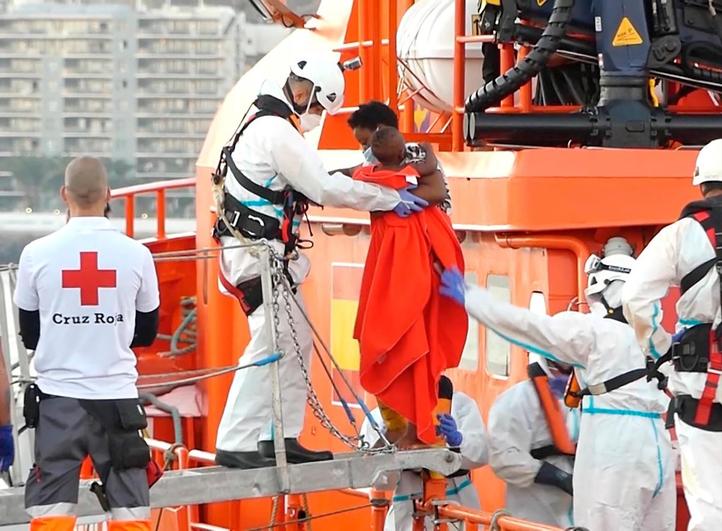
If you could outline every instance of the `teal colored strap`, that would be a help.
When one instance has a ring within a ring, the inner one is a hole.
[[[456,495],[463,490],[473,484],[472,483],[471,478],[467,476],[465,480],[457,486],[447,489],[445,496],[451,496]],[[421,493],[412,493],[414,494],[402,495],[393,496],[392,501],[393,503],[409,501],[413,498],[421,497]]]

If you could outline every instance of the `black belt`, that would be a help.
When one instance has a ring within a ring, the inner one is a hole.
[[[722,432],[722,404],[716,403],[712,404],[709,422],[705,425],[701,425],[694,422],[695,417],[699,400],[694,398],[690,395],[680,395],[675,397],[670,405],[670,412],[675,414],[686,424],[705,431],[718,432]]]

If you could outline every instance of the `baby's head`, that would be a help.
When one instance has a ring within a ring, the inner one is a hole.
[[[404,138],[398,129],[391,127],[381,127],[374,132],[370,144],[373,155],[379,162],[382,166],[397,166],[402,164],[406,155]]]

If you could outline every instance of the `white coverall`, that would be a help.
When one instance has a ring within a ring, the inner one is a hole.
[[[277,116],[263,116],[250,123],[233,152],[233,160],[241,172],[252,181],[274,190],[281,190],[289,185],[315,203],[328,206],[352,208],[367,211],[390,211],[401,201],[396,191],[353,180],[340,173],[328,175],[318,154],[289,122]],[[236,371],[218,431],[216,449],[232,452],[256,451],[258,440],[271,440],[272,412],[270,366],[265,366]],[[302,430],[306,405],[306,388],[294,350],[290,326],[286,316],[282,313],[278,334],[278,346],[286,355],[279,364],[282,390],[284,438],[297,438]],[[235,285],[258,276],[261,270],[259,259],[247,247],[223,250],[221,264],[222,272],[230,283]],[[242,359],[244,364],[252,363],[272,355],[272,342],[266,325],[267,315],[261,305],[248,318],[251,339],[246,348]],[[262,213],[282,218],[280,209],[239,186],[229,169],[225,182],[228,192],[247,206]],[[294,326],[307,368],[312,346],[312,333],[296,305],[292,304]],[[303,282],[309,273],[310,261],[301,252],[297,259],[289,262],[289,272],[296,284]],[[287,102],[283,92],[275,83],[267,81],[260,91]],[[238,244],[234,237],[223,237],[223,246]],[[277,240],[272,243],[279,255],[283,255],[283,244]],[[303,305],[300,291],[295,298]],[[249,117],[257,110],[252,108]]]
[[[498,396],[489,413],[488,433],[489,449],[489,464],[499,478],[507,483],[505,509],[516,517],[565,528],[573,524],[572,497],[557,487],[533,483],[542,463],[531,456],[530,451],[551,445],[553,441],[537,393],[530,379],[516,384]],[[579,429],[579,416],[576,410],[566,408],[562,403],[561,408],[565,415],[568,433],[573,441],[577,440]],[[543,460],[569,473],[573,473],[573,458],[565,456],[552,456]]]
[[[463,392],[454,392],[451,407],[451,413],[463,438],[460,450],[462,458],[462,468],[468,470],[479,468],[487,464],[487,437],[480,411],[475,401]],[[413,471],[403,471],[400,477],[385,524],[384,531],[411,531],[413,522],[413,506],[412,497],[420,496],[423,490],[423,483],[419,474]],[[463,506],[474,509],[481,509],[479,497],[469,475],[447,479],[447,499],[457,502]],[[362,425],[361,432],[367,442],[373,447],[379,437],[367,418]],[[371,412],[378,425],[384,427],[378,407]],[[428,531],[434,529],[428,519],[425,526]],[[449,529],[455,529],[451,523]]]
[[[581,426],[574,468],[574,524],[595,531],[675,530],[676,500],[673,455],[670,441],[660,414],[666,410],[668,399],[653,383],[643,379],[609,393],[585,398],[583,402]],[[542,315],[496,300],[487,290],[477,287],[469,287],[466,292],[466,309],[473,317],[508,341],[542,357],[572,365],[582,386],[600,383],[625,372],[645,366],[645,357],[636,342],[633,331],[628,325],[593,314],[562,312],[552,316]]]
[[[667,352],[671,344],[671,335],[660,325],[663,313],[660,302],[671,285],[678,286],[685,275],[704,262],[715,257],[715,253],[708,238],[700,224],[693,219],[684,218],[662,229],[640,255],[624,289],[623,295],[625,315],[631,324],[642,347],[650,356],[657,358]],[[690,426],[676,416],[675,423],[681,456],[682,476],[686,500],[691,514],[689,531],[716,530],[722,528],[722,462],[719,458],[722,445],[722,432],[706,431]],[[720,308],[718,276],[713,266],[705,277],[679,298],[676,307],[678,317],[677,330],[711,322],[716,327],[720,322]],[[670,364],[665,367],[669,372],[669,390],[675,395],[690,395],[694,398],[700,399],[707,375],[703,373],[676,372]],[[715,402],[722,403],[722,385],[717,390]]]

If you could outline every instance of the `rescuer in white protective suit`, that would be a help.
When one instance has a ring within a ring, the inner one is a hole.
[[[450,448],[458,448],[462,458],[462,467],[458,475],[447,480],[446,499],[471,509],[480,509],[479,496],[470,476],[470,471],[487,464],[487,440],[483,420],[476,402],[466,394],[457,391],[452,394],[450,415],[441,415],[439,431]],[[389,512],[385,522],[384,531],[411,531],[413,523],[413,499],[422,495],[423,483],[420,474],[414,471],[402,471],[396,487]],[[360,433],[369,445],[374,446],[379,439],[379,435],[367,418],[363,423]],[[372,411],[372,415],[378,426],[384,426],[380,412],[377,408]],[[428,518],[426,524],[427,531],[434,528]],[[462,529],[454,524],[449,524],[449,529]]]
[[[269,241],[277,254],[284,258],[284,275],[295,289],[308,276],[310,264],[306,256],[298,252],[298,233],[300,222],[309,203],[369,211],[393,211],[402,216],[421,209],[426,203],[404,190],[396,191],[353,180],[339,173],[328,174],[318,154],[304,138],[301,131],[308,131],[320,125],[323,112],[334,113],[342,107],[345,83],[337,53],[309,53],[292,62],[287,78],[279,83],[267,81],[230,144],[224,148],[214,180],[217,190],[223,184],[223,213],[215,227],[215,237],[224,247],[238,245],[237,235],[246,244],[262,240]],[[241,370],[236,373],[219,427],[216,447],[218,464],[243,468],[271,466],[275,463],[272,436],[272,394],[270,364]],[[291,303],[294,336],[287,314],[282,310],[277,328],[278,349],[285,354],[280,363],[284,434],[288,461],[294,463],[332,459],[331,452],[315,452],[302,447],[297,440],[303,426],[306,403],[306,387],[296,353],[295,340],[307,367],[312,346],[311,329],[296,304]],[[236,297],[247,315],[251,338],[242,358],[242,364],[262,363],[273,354],[267,315],[262,303],[261,266],[257,248],[228,248],[223,250],[219,280],[224,291]],[[299,291],[294,295],[300,307],[304,305]]]
[[[642,530],[675,530],[676,498],[672,447],[661,417],[667,406],[667,398],[654,381],[646,381],[646,360],[634,337],[634,333],[621,314],[621,291],[635,262],[631,255],[631,248],[623,239],[613,238],[607,245],[604,259],[592,255],[587,263],[588,285],[586,295],[592,313],[562,312],[553,316],[541,315],[494,299],[488,291],[478,286],[465,286],[462,275],[450,269],[444,272],[442,292],[466,305],[468,312],[491,330],[513,343],[549,359],[571,364],[583,390],[578,394],[583,395],[581,427],[574,467],[574,524],[595,531]],[[636,374],[640,378],[609,392],[604,391],[615,387],[613,377]]]
[[[572,485],[573,456],[567,455],[555,447],[546,415],[534,384],[530,378],[514,385],[498,396],[490,410],[488,426],[489,464],[497,476],[506,483],[506,495],[504,508],[515,517],[564,528],[573,526]],[[549,386],[558,405],[559,417],[563,421],[570,440],[576,442],[579,432],[579,415],[577,410],[565,407],[561,399],[569,374],[561,373],[562,367],[551,361],[548,365],[544,359],[533,354],[529,358],[542,368],[548,377]]]
[[[722,463],[719,458],[722,445],[722,388],[717,384],[722,361],[709,347],[717,343],[715,335],[720,322],[720,272],[714,269],[720,254],[715,252],[722,225],[722,140],[714,140],[699,152],[692,184],[699,186],[704,199],[686,206],[678,221],[662,229],[642,252],[623,292],[624,311],[643,350],[654,359],[671,357],[673,362],[662,369],[669,373],[668,387],[674,396],[675,425],[681,457],[682,480],[690,513],[689,531],[708,531],[722,529]],[[674,338],[661,325],[663,313],[660,301],[664,298],[670,286],[680,286],[681,294],[676,305],[678,320]]]

